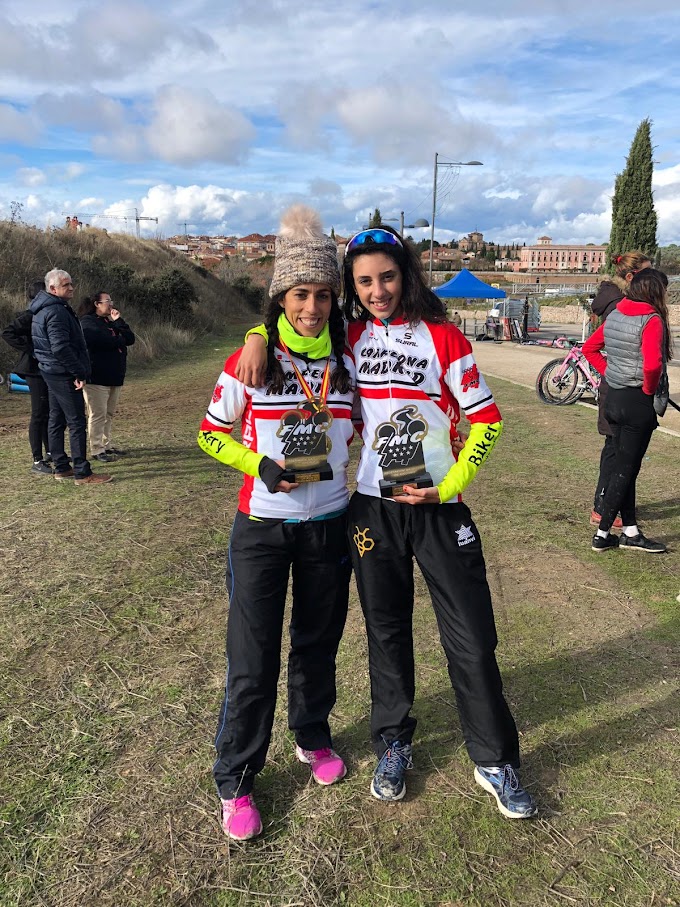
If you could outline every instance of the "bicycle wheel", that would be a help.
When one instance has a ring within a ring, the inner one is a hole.
[[[559,373],[564,364],[564,359],[560,358],[548,362],[539,373],[536,382],[536,391],[540,400],[545,403],[555,405],[563,405],[573,402],[571,398],[578,391],[578,372],[571,362],[566,366],[563,373]]]

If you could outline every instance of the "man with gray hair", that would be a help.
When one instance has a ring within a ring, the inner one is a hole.
[[[53,269],[45,276],[45,289],[37,294],[29,307],[33,314],[32,333],[34,353],[49,391],[50,409],[48,428],[48,438],[54,464],[55,480],[75,479],[75,485],[108,483],[113,478],[109,475],[93,474],[86,456],[87,435],[85,410],[82,389],[90,375],[90,360],[80,323],[69,302],[74,292],[71,276],[62,269]],[[72,466],[65,451],[64,436],[68,424]]]

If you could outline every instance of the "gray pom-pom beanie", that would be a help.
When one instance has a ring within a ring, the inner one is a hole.
[[[340,285],[341,281],[336,244],[333,239],[323,233],[319,214],[305,205],[299,204],[291,207],[282,216],[280,230],[276,240],[274,273],[269,290],[270,299],[294,286],[307,283],[319,283],[328,284],[336,295],[340,295]]]

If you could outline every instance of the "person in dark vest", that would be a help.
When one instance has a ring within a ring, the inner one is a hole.
[[[593,316],[602,324],[625,296],[631,280],[639,271],[651,267],[651,261],[643,252],[631,251],[617,257],[614,261],[616,270],[611,279],[602,281],[591,305]],[[605,492],[616,456],[614,448],[613,433],[605,415],[608,386],[606,379],[602,378],[599,389],[598,406],[598,432],[605,438],[600,457],[599,473],[590,520],[591,525],[599,525],[601,518],[601,510]],[[616,516],[612,528],[621,528],[622,524],[620,516]],[[596,323],[594,331],[600,325]]]
[[[20,352],[20,357],[15,368],[15,373],[25,380],[29,388],[31,403],[31,414],[28,433],[33,462],[31,474],[53,476],[48,438],[49,400],[48,389],[40,371],[38,362],[33,353],[32,326],[33,315],[30,309],[25,309],[2,331],[2,338],[12,347]],[[44,280],[40,278],[31,282],[27,293],[29,304],[44,288]]]
[[[592,550],[599,552],[619,548],[624,550],[663,553],[667,549],[663,543],[647,539],[637,526],[636,507],[636,480],[653,431],[658,425],[653,403],[655,392],[664,369],[664,360],[673,357],[666,299],[667,278],[665,274],[648,267],[634,275],[625,296],[609,315],[606,321],[584,344],[583,353],[587,360],[606,377],[609,388],[605,410],[605,416],[612,429],[615,458],[602,503],[600,524],[592,540]],[[618,537],[610,532],[618,511],[622,519],[622,532]],[[606,359],[600,351],[604,348],[607,354]]]

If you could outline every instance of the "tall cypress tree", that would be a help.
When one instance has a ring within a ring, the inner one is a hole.
[[[656,233],[657,227],[657,216],[654,208],[652,188],[652,174],[653,170],[650,119],[644,119],[639,125],[632,143],[623,172],[616,176],[614,195],[612,201],[612,225],[607,255],[607,270],[613,274],[614,268],[613,259],[627,251],[638,250],[646,253],[652,261],[657,249]]]

